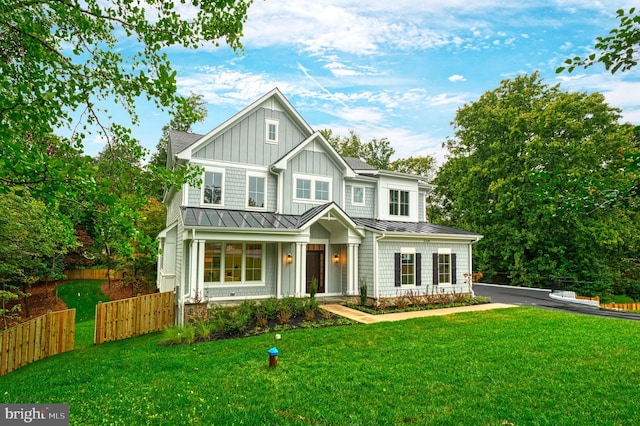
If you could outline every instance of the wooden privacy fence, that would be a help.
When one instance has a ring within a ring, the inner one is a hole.
[[[75,320],[76,309],[64,310],[66,311],[51,312],[0,332],[0,377],[30,363],[58,354],[73,350],[74,346]]]
[[[94,344],[100,344],[110,341],[123,339],[161,330],[175,324],[175,294],[171,291],[146,295],[104,303],[99,303],[96,307],[96,314]]]
[[[77,269],[75,270],[68,270],[64,272],[67,280],[100,279],[107,279],[107,269]],[[122,273],[111,270],[110,273],[111,279],[122,279]]]
[[[640,311],[640,303],[609,303],[607,304],[600,304],[601,309],[602,308],[619,310],[630,311]]]

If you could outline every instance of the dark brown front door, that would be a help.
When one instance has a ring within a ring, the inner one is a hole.
[[[306,265],[306,292],[310,294],[311,284],[314,277],[318,279],[318,286],[317,293],[325,293],[324,272],[324,267],[325,259],[324,246],[322,246],[322,250],[312,249],[314,250],[307,250]]]

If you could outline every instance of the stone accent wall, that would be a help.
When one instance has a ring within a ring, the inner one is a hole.
[[[184,324],[193,324],[196,322],[209,319],[209,311],[207,302],[202,302],[200,303],[186,303],[184,307]]]

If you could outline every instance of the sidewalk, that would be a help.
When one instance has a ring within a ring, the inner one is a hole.
[[[513,305],[498,303],[483,304],[470,306],[436,309],[386,314],[373,315],[353,309],[337,304],[331,304],[321,305],[322,308],[337,315],[365,324],[369,324],[388,321],[397,321],[415,318],[446,315],[462,312],[482,311],[503,308],[517,307]]]

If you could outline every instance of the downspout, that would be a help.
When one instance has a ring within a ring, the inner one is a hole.
[[[468,254],[469,258],[468,265],[469,263],[469,269],[468,273],[469,279],[469,290],[471,294],[471,297],[475,297],[474,291],[473,288],[473,275],[472,270],[473,272],[472,259],[472,246],[473,242],[472,240],[469,244]]]
[[[374,274],[374,291],[375,299],[378,300],[379,298],[378,268],[379,268],[378,255],[378,242],[387,236],[384,233],[378,237],[374,238],[374,251],[375,267],[373,272]]]

